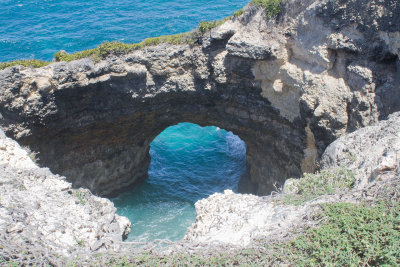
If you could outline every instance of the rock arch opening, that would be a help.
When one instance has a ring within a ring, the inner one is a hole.
[[[246,145],[237,135],[214,126],[203,127],[190,123],[180,123],[166,129],[151,142],[150,150],[151,162],[149,168],[148,178],[134,188],[112,199],[119,214],[128,217],[132,223],[132,230],[127,241],[151,241],[157,239],[181,240],[187,229],[195,220],[194,202],[217,192],[222,192],[227,189],[238,192],[238,184],[240,179],[246,171]]]
[[[319,149],[324,146],[307,136],[306,125],[314,122],[307,121],[308,111],[300,106],[300,116],[288,119],[262,94],[261,81],[254,78],[253,70],[257,60],[231,55],[218,46],[211,45],[210,49],[170,46],[155,48],[147,53],[138,52],[113,62],[96,64],[89,60],[52,64],[47,69],[52,76],[51,82],[46,83],[43,70],[30,74],[32,78],[26,79],[15,70],[2,73],[6,77],[2,97],[4,105],[0,105],[0,120],[2,127],[8,135],[17,139],[21,145],[29,146],[32,151],[39,152],[39,164],[50,168],[54,173],[64,175],[76,187],[89,188],[95,195],[113,197],[147,178],[150,161],[149,151],[152,140],[168,127],[183,122],[195,123],[202,126],[214,125],[238,135],[246,144],[246,157],[248,166],[249,178],[245,191],[261,195],[268,194],[290,177],[299,177],[308,165],[303,162],[308,158],[306,148],[311,146]],[[225,68],[224,79],[217,75],[218,66]],[[314,132],[317,138],[324,133]],[[20,82],[7,82],[20,79]]]

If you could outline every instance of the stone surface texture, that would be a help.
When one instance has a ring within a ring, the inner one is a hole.
[[[356,187],[362,187],[371,182],[377,179],[381,179],[386,175],[395,172],[400,171],[400,113],[398,112],[391,115],[388,120],[382,121],[375,125],[362,128],[350,134],[345,135],[332,143],[324,152],[321,163],[324,168],[342,166],[346,166],[354,171],[356,179]]]
[[[246,194],[235,194],[231,190],[227,190],[223,193],[216,193],[205,199],[197,201],[195,205],[196,211],[196,221],[188,230],[184,238],[193,242],[208,243],[219,242],[242,246],[248,246],[257,239],[265,239],[272,235],[276,236],[288,231],[292,227],[299,223],[309,209],[305,206],[280,205],[275,203],[271,197],[262,197]]]
[[[120,247],[123,236],[128,234],[130,230],[130,223],[127,218],[118,216],[115,208],[109,200],[94,196],[86,189],[72,189],[70,183],[66,181],[64,177],[52,174],[47,168],[40,168],[32,161],[27,152],[18,145],[15,141],[8,138],[0,130],[0,234],[2,238],[0,243],[5,242],[9,245],[14,244],[18,247],[25,248],[31,246],[63,255],[69,255],[77,249],[81,251],[89,251],[116,250]]]
[[[191,122],[203,125],[214,125],[233,132],[246,142],[250,182],[246,191],[263,195],[270,193],[277,186],[281,186],[288,177],[299,177],[304,172],[312,172],[326,147],[341,135],[374,123],[400,109],[400,90],[399,84],[400,2],[396,0],[361,0],[347,1],[325,0],[286,0],[283,5],[283,14],[276,18],[267,20],[264,10],[250,4],[239,17],[234,17],[198,39],[195,45],[174,45],[164,44],[139,50],[127,55],[113,55],[97,63],[87,59],[70,62],[61,62],[37,69],[14,67],[0,71],[0,125],[7,135],[39,154],[39,164],[48,167],[55,173],[63,175],[77,187],[84,187],[99,195],[115,195],[147,177],[150,143],[163,129],[180,122]]]

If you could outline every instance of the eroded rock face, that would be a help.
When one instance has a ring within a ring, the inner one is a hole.
[[[141,50],[128,55],[111,57],[98,63],[86,59],[68,63],[57,63],[38,69],[14,67],[0,72],[0,103],[1,127],[22,144],[39,153],[40,163],[55,172],[67,176],[74,185],[88,188],[98,195],[114,194],[145,178],[150,161],[149,148],[151,141],[167,127],[182,122],[191,122],[203,125],[213,125],[232,131],[245,141],[252,187],[259,194],[266,194],[283,183],[287,177],[299,177],[302,172],[312,172],[315,167],[315,162],[330,143],[343,134],[375,122],[400,108],[399,63],[400,4],[397,0],[375,1],[360,0],[352,1],[306,1],[294,0],[285,2],[283,15],[275,21],[266,20],[263,10],[250,5],[241,16],[228,21],[201,38],[198,45],[162,45]]]
[[[112,202],[107,199],[94,196],[86,189],[73,190],[70,183],[66,181],[64,177],[52,174],[48,169],[40,168],[33,162],[26,151],[22,149],[16,142],[8,138],[0,130],[0,233],[5,251],[13,246],[22,249],[41,249],[51,251],[60,255],[67,255],[76,250],[83,250],[93,251],[110,249],[114,250],[119,248],[123,239],[129,233],[131,224],[127,218],[118,216]]]
[[[356,182],[356,187],[362,187],[375,180],[383,179],[385,175],[390,175],[394,173],[400,172],[400,113],[398,112],[391,115],[388,120],[382,121],[372,126],[365,127],[347,135],[343,136],[328,146],[323,155],[321,163],[324,168],[344,166],[354,171]]]

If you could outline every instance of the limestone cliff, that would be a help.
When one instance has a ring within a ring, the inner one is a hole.
[[[96,63],[88,59],[68,63],[60,62],[38,69],[15,67],[0,71],[0,124],[7,134],[39,153],[39,163],[50,168],[53,172],[64,175],[77,187],[82,186],[99,195],[115,194],[147,176],[150,142],[165,128],[180,122],[191,122],[203,125],[213,125],[232,131],[245,141],[251,182],[247,190],[266,195],[290,177],[298,177],[304,172],[312,172],[324,149],[339,136],[375,122],[400,109],[399,62],[400,44],[400,3],[396,0],[363,0],[345,1],[331,0],[317,1],[289,0],[284,2],[282,15],[273,19],[267,19],[264,10],[252,5],[246,7],[243,14],[228,21],[198,39],[196,45],[162,45],[146,48],[127,55],[115,55]]]
[[[52,174],[48,169],[40,168],[32,161],[29,154],[14,141],[8,138],[0,130],[0,252],[0,258],[12,256],[16,251],[32,254],[36,257],[46,257],[46,254],[70,255],[78,250],[82,253],[93,251],[115,250],[120,247],[123,237],[127,236],[130,231],[130,223],[128,219],[117,215],[116,210],[111,201],[94,196],[86,189],[74,190],[64,177]]]

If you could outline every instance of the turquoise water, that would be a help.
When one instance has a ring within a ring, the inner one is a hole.
[[[115,1],[107,0],[0,0],[0,61],[8,61],[22,58],[27,59],[35,58],[45,60],[51,60],[54,53],[60,50],[65,50],[70,53],[85,49],[93,48],[105,41],[121,41],[131,43],[140,41],[148,37],[173,34],[188,31],[196,27],[200,21],[220,19],[230,15],[235,11],[243,7],[249,0],[121,0]]]
[[[126,216],[133,222],[132,231],[128,238],[129,241],[150,241],[156,239],[163,239],[178,240],[183,238],[187,227],[191,225],[195,219],[194,203],[198,200],[207,197],[216,192],[222,192],[226,189],[237,191],[238,182],[246,167],[245,153],[246,149],[244,142],[238,137],[230,132],[214,127],[201,127],[195,124],[187,123],[182,123],[165,129],[151,144],[151,161],[148,180],[132,191],[124,193],[112,200],[116,205],[118,214]]]
[[[0,62],[18,59],[34,59],[52,60],[53,54],[62,49],[70,53],[95,47],[106,41],[121,41],[129,43],[138,42],[146,38],[183,32],[191,30],[197,26],[199,22],[220,19],[230,15],[235,11],[243,7],[249,0],[120,0],[116,1],[106,0],[0,0]],[[245,171],[245,145],[236,135],[214,127],[202,127],[192,124],[184,123],[167,129],[156,138],[151,145],[151,162],[148,179],[141,185],[130,192],[125,193],[114,199],[118,213],[129,217],[133,224],[129,240],[149,241],[160,238],[175,240],[181,239],[189,225],[194,222],[195,217],[194,202],[215,192],[221,192],[225,189],[236,190],[240,175]]]

